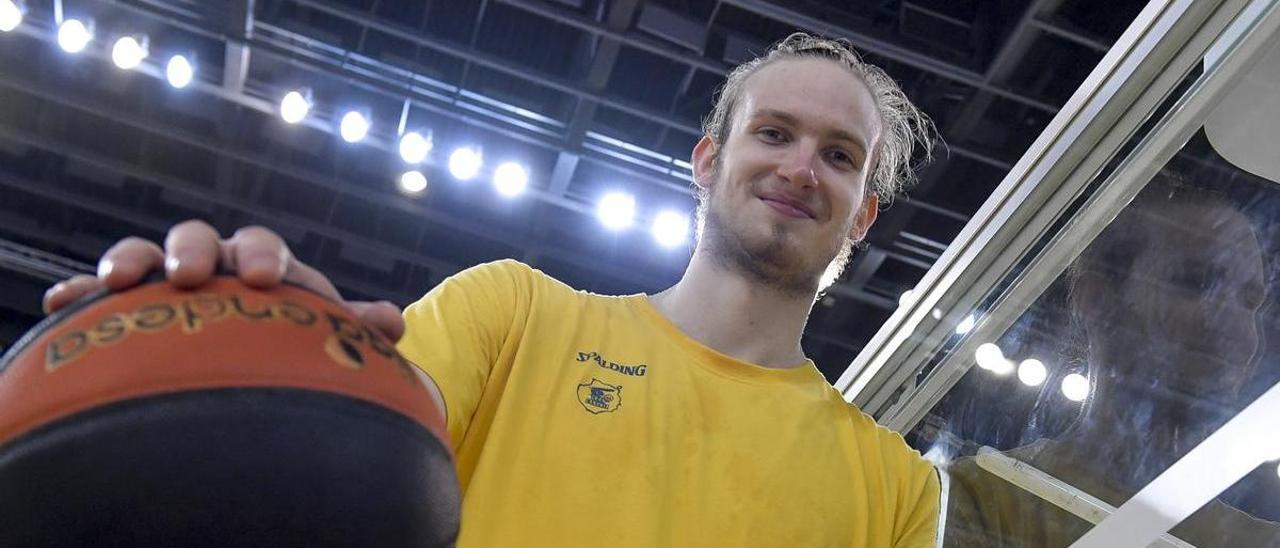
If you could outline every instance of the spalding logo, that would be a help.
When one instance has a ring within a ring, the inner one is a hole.
[[[587,411],[596,414],[615,411],[621,404],[621,397],[620,392],[622,387],[605,383],[593,378],[591,382],[578,385],[577,394],[579,401]]]

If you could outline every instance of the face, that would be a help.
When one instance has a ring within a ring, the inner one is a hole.
[[[1264,263],[1261,248],[1246,216],[1226,205],[1173,205],[1124,225],[1129,230],[1138,231],[1142,245],[1136,249],[1131,269],[1121,281],[1099,293],[1087,322],[1104,324],[1090,327],[1092,341],[1107,355],[1107,366],[1136,386],[1160,385],[1176,393],[1229,404],[1248,380],[1260,339],[1255,319],[1265,299]]]
[[[705,137],[694,150],[695,181],[709,193],[699,249],[719,262],[783,292],[815,293],[822,273],[844,247],[863,237],[875,218],[877,200],[866,188],[882,126],[873,98],[863,80],[835,62],[822,59],[788,59],[767,64],[747,79],[730,122],[730,130],[724,144]]]

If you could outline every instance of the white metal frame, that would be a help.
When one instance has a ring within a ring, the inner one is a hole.
[[[1149,4],[1081,86],[917,287],[913,297],[892,316],[836,383],[846,398],[900,433],[909,430],[972,365],[971,354],[976,346],[1002,333],[1141,187],[1147,179],[1112,180],[1104,186],[1111,202],[1094,201],[1073,224],[1074,232],[1057,235],[1057,240],[1000,298],[921,386],[914,386],[914,377],[954,332],[954,327],[1021,260],[1118,150],[1203,57],[1211,45],[1245,7],[1248,0],[1155,0]],[[933,319],[934,311],[947,311],[940,320]]]

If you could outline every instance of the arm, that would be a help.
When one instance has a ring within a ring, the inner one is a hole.
[[[533,282],[532,269],[515,261],[500,261],[471,268],[447,279],[405,310],[404,315],[406,330],[397,347],[401,354],[417,366],[434,381],[444,400],[449,431],[455,449],[460,449],[468,433],[476,410],[495,376],[504,376],[517,342],[512,332],[528,317]]]

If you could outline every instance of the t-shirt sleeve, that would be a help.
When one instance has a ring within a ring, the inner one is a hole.
[[[910,465],[912,473],[908,474],[911,479],[900,492],[902,497],[899,507],[900,515],[904,516],[901,531],[894,546],[898,548],[931,548],[937,546],[937,532],[940,515],[940,479],[936,468],[912,452],[911,457],[913,461]]]
[[[407,330],[396,346],[400,353],[423,371],[435,382],[444,399],[448,428],[454,448],[460,446],[491,374],[505,347],[511,343],[512,328],[528,316],[532,287],[532,269],[515,261],[506,260],[476,266],[449,277],[403,311]]]

